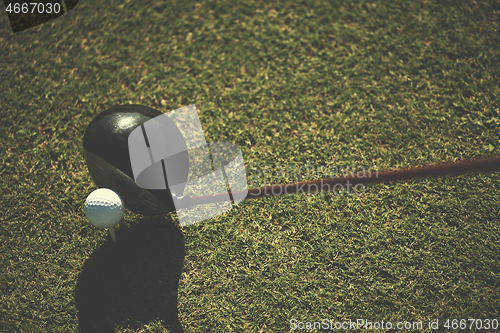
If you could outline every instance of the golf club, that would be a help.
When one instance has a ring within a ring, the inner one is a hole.
[[[218,194],[192,197],[183,195],[183,189],[177,189],[177,193],[172,193],[169,188],[187,181],[188,177],[188,170],[184,168],[168,171],[176,173],[177,184],[167,184],[167,188],[162,190],[145,189],[137,185],[133,175],[128,146],[128,137],[135,128],[158,116],[163,114],[155,109],[139,105],[123,105],[110,108],[94,118],[89,125],[84,136],[84,148],[85,156],[90,173],[97,186],[112,189],[122,197],[126,208],[144,215],[162,215],[176,210],[173,197],[176,201],[177,207],[186,208],[193,207],[197,205],[221,202],[227,200],[228,192]],[[500,156],[473,160],[381,172],[373,176],[362,178],[354,176],[332,178],[255,188],[243,191],[229,192],[230,197],[246,194],[246,199],[325,191],[334,189],[336,185],[362,185],[414,179],[493,170],[500,169]],[[173,122],[167,125],[170,139],[165,142],[184,142],[184,147],[179,147],[185,152],[168,157],[172,159],[182,159],[183,165],[189,165],[189,157],[182,134]],[[163,169],[169,164],[167,160],[163,165]]]
[[[96,116],[90,123],[85,132],[83,141],[85,158],[91,176],[97,186],[103,188],[108,188],[118,193],[122,198],[126,208],[144,215],[160,215],[176,210],[169,190],[144,189],[135,183],[130,159],[128,144],[128,137],[133,130],[147,121],[163,114],[155,109],[139,105],[122,105],[110,108]],[[168,136],[167,140],[174,141],[180,144],[184,143],[184,138],[175,124],[171,122],[168,126]],[[186,146],[180,147],[184,152],[171,157],[177,160],[181,160],[188,164],[189,157]],[[188,169],[175,169],[176,177],[182,183],[187,180]],[[178,184],[169,184],[173,186]]]

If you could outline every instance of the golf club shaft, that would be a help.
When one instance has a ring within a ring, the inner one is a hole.
[[[295,194],[317,192],[334,189],[335,185],[348,186],[355,186],[358,184],[369,184],[382,183],[394,181],[400,181],[418,178],[436,177],[448,175],[456,175],[471,172],[491,171],[500,169],[500,157],[487,158],[428,166],[381,172],[371,172],[363,178],[355,176],[322,179],[313,181],[300,182],[256,188],[243,191],[229,192],[230,195],[235,196],[247,193],[246,198],[256,198],[277,196],[287,194]],[[221,193],[219,194],[186,198],[189,205],[195,205],[222,202],[227,200],[227,193]]]

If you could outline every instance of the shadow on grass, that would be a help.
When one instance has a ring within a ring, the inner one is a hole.
[[[75,299],[79,314],[79,332],[114,332],[116,325],[121,324],[135,330],[155,320],[161,320],[171,332],[184,332],[178,318],[177,299],[178,285],[183,266],[184,254],[184,241],[182,233],[178,227],[161,216],[160,218],[145,218],[129,228],[121,228],[116,232],[117,242],[112,242],[110,238],[87,259],[80,274],[75,291]]]

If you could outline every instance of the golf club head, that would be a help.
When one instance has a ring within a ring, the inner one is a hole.
[[[88,126],[84,135],[84,150],[86,162],[91,176],[97,186],[112,189],[122,197],[126,208],[144,215],[159,215],[175,211],[175,207],[172,197],[172,193],[169,188],[157,190],[143,188],[137,185],[134,179],[130,158],[128,142],[130,133],[149,120],[163,114],[155,109],[139,105],[121,105],[109,109],[96,116]],[[183,143],[184,147],[177,147],[184,153],[175,154],[176,164],[181,160],[181,164],[189,165],[189,157],[183,136],[173,122],[168,127],[168,134],[172,142]],[[188,169],[179,167],[175,171],[176,177],[181,183],[186,182],[188,175]],[[177,185],[174,195],[182,196],[182,184],[170,184]],[[169,148],[166,144],[165,150]]]

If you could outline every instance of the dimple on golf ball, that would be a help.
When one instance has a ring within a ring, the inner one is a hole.
[[[122,198],[117,193],[112,190],[104,188],[99,188],[101,189],[94,190],[86,199],[84,208],[85,214],[91,224],[99,228],[109,228],[113,227],[120,222],[124,214],[124,204]]]

